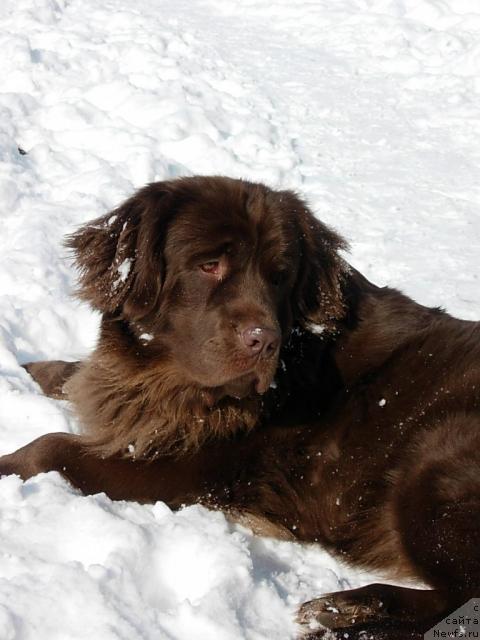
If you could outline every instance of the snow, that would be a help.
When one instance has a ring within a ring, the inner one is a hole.
[[[318,336],[321,336],[325,331],[325,326],[323,325],[318,324],[310,322],[309,324],[308,322],[307,328],[310,332]]]
[[[61,239],[79,225],[106,212],[146,182],[188,174],[220,173],[295,189],[304,194],[321,219],[334,226],[351,241],[350,262],[378,284],[393,284],[426,305],[441,305],[464,319],[479,318],[480,186],[478,181],[480,118],[480,9],[477,0],[258,0],[109,0],[3,0],[0,6],[1,77],[0,82],[0,452],[7,452],[48,431],[74,431],[77,425],[67,403],[46,399],[18,363],[47,358],[75,359],[83,357],[95,343],[99,317],[69,296],[74,288],[74,274]],[[140,639],[292,639],[296,631],[291,617],[297,603],[324,592],[368,582],[370,578],[339,563],[319,548],[257,539],[246,530],[228,523],[223,516],[192,505],[174,514],[162,503],[151,506],[109,501],[104,495],[84,497],[53,473],[22,483],[15,476],[0,480],[0,636],[1,640]],[[122,264],[118,278],[128,278],[129,264]]]
[[[116,288],[126,281],[128,277],[131,270],[132,264],[132,260],[128,258],[120,263],[117,268],[118,278],[114,281],[113,286],[114,290]]]

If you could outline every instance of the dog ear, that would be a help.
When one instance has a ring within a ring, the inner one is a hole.
[[[165,183],[154,183],[142,189],[113,211],[85,225],[66,239],[66,246],[73,251],[75,263],[79,271],[79,283],[78,296],[103,313],[113,314],[122,312],[131,319],[141,319],[155,306],[162,286],[163,274],[162,246],[166,228],[172,213],[172,196]]]
[[[293,296],[294,303],[293,314],[298,325],[317,334],[335,329],[339,320],[345,316],[346,308],[342,289],[349,267],[339,254],[339,250],[348,250],[348,244],[343,238],[325,224],[316,219],[307,206],[303,206],[297,209],[297,218],[299,229],[301,256],[300,268]]]

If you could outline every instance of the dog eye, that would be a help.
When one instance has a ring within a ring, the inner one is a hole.
[[[200,268],[203,272],[214,275],[219,275],[220,273],[220,261],[216,260],[214,261],[209,261],[204,263],[200,265]]]

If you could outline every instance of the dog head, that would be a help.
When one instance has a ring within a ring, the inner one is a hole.
[[[119,342],[144,371],[160,367],[174,385],[196,390],[194,396],[210,409],[259,397],[267,391],[275,375],[281,346],[293,329],[332,328],[343,314],[341,284],[343,264],[337,252],[345,244],[339,236],[316,219],[302,200],[290,191],[275,191],[263,185],[221,177],[193,177],[152,184],[144,188],[111,213],[88,224],[69,238],[68,245],[73,249],[80,274],[80,296],[104,314],[103,339],[109,350],[118,349]]]
[[[345,245],[339,236],[315,218],[302,200],[290,191],[274,191],[263,185],[219,177],[196,177],[152,184],[141,190],[113,212],[86,225],[69,239],[68,244],[74,250],[80,273],[80,296],[110,318],[120,318],[130,325],[132,336],[142,350],[164,355],[174,362],[186,382],[210,389],[212,402],[224,395],[241,397],[254,393],[263,394],[268,388],[276,370],[280,346],[293,327],[329,329],[343,314],[341,291],[342,263],[337,251]]]

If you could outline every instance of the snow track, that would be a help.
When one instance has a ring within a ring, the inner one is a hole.
[[[427,305],[442,305],[462,318],[479,318],[480,188],[480,8],[475,0],[191,0],[4,0],[0,7],[0,302],[0,452],[7,452],[50,430],[76,430],[67,404],[46,399],[18,364],[34,358],[80,358],[94,345],[99,317],[70,297],[75,278],[62,245],[63,236],[85,221],[107,211],[144,183],[178,175],[219,173],[256,180],[302,192],[321,219],[335,226],[352,242],[351,262],[378,284],[393,284]],[[223,516],[192,506],[174,514],[161,504],[150,506],[111,502],[103,496],[83,497],[52,473],[22,483],[15,476],[0,481],[0,640],[159,640],[293,639],[292,611],[299,600],[369,579],[340,565],[321,550],[256,539],[244,530],[228,525]]]

